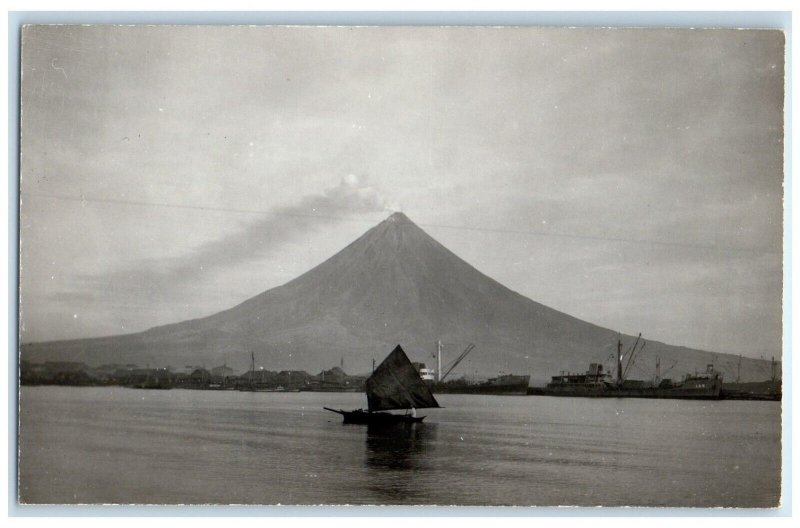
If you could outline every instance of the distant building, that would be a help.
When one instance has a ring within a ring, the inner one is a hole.
[[[192,382],[199,383],[206,383],[210,382],[211,374],[207,370],[202,368],[198,368],[191,373],[190,378]]]
[[[226,378],[234,376],[234,370],[226,365],[215,367],[211,370],[211,375],[214,377],[219,377]]]
[[[190,381],[192,372],[196,371],[196,367],[190,366],[183,366],[185,367],[169,368],[173,381],[179,384],[186,383]]]

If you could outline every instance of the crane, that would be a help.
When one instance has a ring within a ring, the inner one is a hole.
[[[456,359],[446,366],[445,366],[443,371],[440,370],[441,375],[439,378],[439,382],[443,382],[446,377],[475,347],[471,342],[466,348]]]
[[[617,384],[621,385],[634,363],[634,359],[636,355],[641,353],[647,343],[641,339],[641,334],[640,332],[633,345],[626,354],[622,354],[621,350],[622,348],[622,344],[621,339],[618,340],[617,355]],[[627,362],[623,371],[622,361],[625,356],[627,356]],[[639,344],[640,340],[642,341],[642,345],[638,352],[636,350],[637,345]]]
[[[635,350],[636,345],[635,343],[628,358],[628,362],[626,364],[623,374],[623,379],[626,378],[631,367],[633,367],[637,358],[637,355],[641,355],[641,354],[644,349],[646,345],[646,341],[642,340],[642,344],[638,351]]]

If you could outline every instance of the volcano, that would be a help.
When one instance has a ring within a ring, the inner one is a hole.
[[[100,338],[23,344],[20,358],[31,361],[79,361],[89,364],[128,363],[166,366],[231,364],[245,370],[252,350],[263,367],[271,370],[300,369],[315,372],[343,362],[348,373],[369,373],[373,358],[379,362],[399,343],[413,360],[433,366],[437,340],[444,342],[444,363],[456,356],[471,342],[476,347],[450,376],[488,377],[502,373],[530,374],[533,381],[541,382],[562,371],[584,372],[591,361],[612,365],[619,333],[578,319],[524,297],[483,274],[429,236],[402,213],[395,213],[326,261],[288,283],[261,293],[230,309],[207,317],[153,328],[140,333]],[[649,341],[637,365],[653,371],[656,356],[664,366],[675,365],[672,377],[713,364],[730,379],[736,376],[738,357]],[[741,379],[763,380],[770,365],[764,361],[742,358]],[[636,338],[622,335],[623,350],[627,350]]]

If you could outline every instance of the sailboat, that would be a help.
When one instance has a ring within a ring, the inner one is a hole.
[[[416,416],[416,409],[440,407],[430,390],[410,361],[399,344],[374,371],[366,382],[366,392],[368,403],[368,410],[360,409],[350,411],[338,410],[326,407],[323,409],[343,415],[343,423],[364,424],[412,423],[422,422],[425,416]],[[393,414],[385,411],[406,409],[406,414]]]

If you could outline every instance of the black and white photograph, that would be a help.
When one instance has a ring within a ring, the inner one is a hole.
[[[784,121],[786,34],[781,29],[465,26],[31,24],[21,28],[19,96],[19,326],[16,502],[21,506],[49,505],[466,506],[751,509],[759,516],[782,506],[784,342]]]

